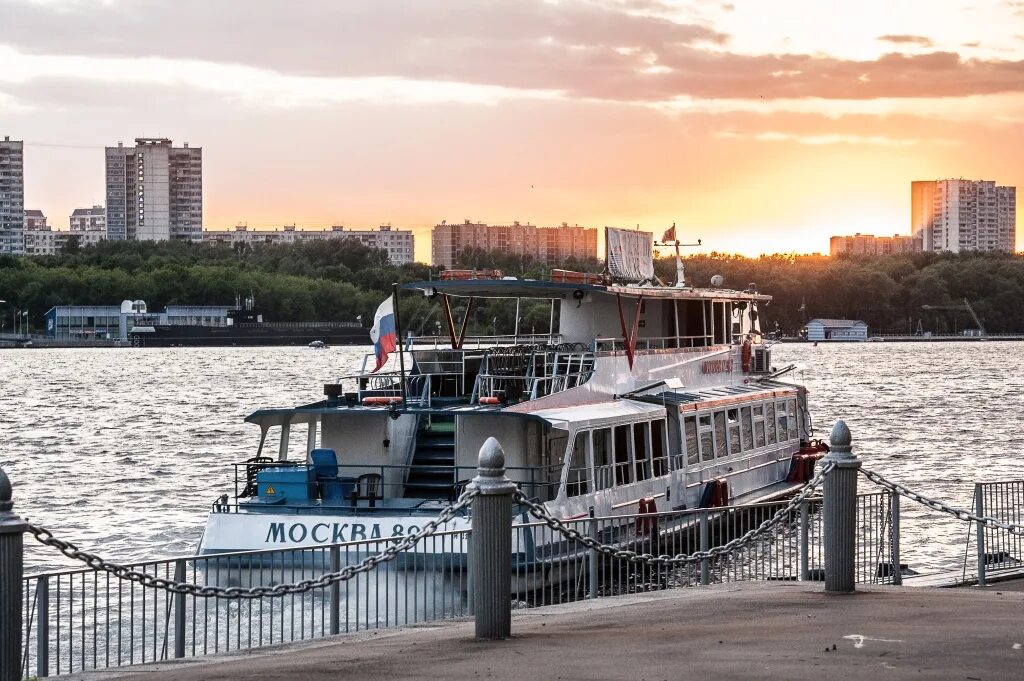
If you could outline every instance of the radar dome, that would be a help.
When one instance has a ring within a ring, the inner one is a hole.
[[[717,274],[711,277],[711,285],[716,288],[721,287],[724,283],[724,278],[721,274]]]

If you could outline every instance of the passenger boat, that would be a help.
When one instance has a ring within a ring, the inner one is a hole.
[[[725,288],[718,276],[710,288],[686,284],[680,264],[675,286],[654,281],[650,233],[609,234],[608,273],[602,276],[558,272],[554,280],[458,277],[406,284],[403,290],[427,296],[443,308],[449,337],[412,339],[404,345],[403,370],[373,372],[374,354],[367,355],[361,371],[324,386],[325,399],[298,407],[262,409],[245,418],[261,430],[256,458],[236,465],[236,498],[223,497],[209,516],[199,551],[206,553],[311,546],[412,534],[452,503],[475,474],[479,450],[488,437],[495,436],[505,451],[508,476],[554,516],[565,519],[711,507],[766,500],[789,494],[811,477],[819,449],[813,446],[804,387],[781,381],[759,326],[759,310],[771,300],[752,284],[741,290]],[[553,324],[548,334],[479,338],[464,335],[474,302],[487,298],[550,300]],[[514,549],[522,562],[558,559],[542,547],[555,541],[544,527],[516,542]],[[458,555],[461,547],[442,541],[429,550]],[[456,517],[444,530],[468,529],[469,517]]]

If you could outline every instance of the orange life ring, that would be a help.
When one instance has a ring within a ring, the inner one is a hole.
[[[383,405],[385,406],[393,404],[399,404],[403,402],[403,398],[396,396],[369,396],[362,399],[362,404],[370,406],[377,405]]]
[[[746,339],[742,345],[742,372],[747,373],[751,372],[752,362],[752,345],[750,340]]]
[[[493,396],[483,396],[478,399],[478,404],[494,405],[500,403],[500,398]]]

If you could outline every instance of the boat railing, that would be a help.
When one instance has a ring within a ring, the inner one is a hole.
[[[694,336],[676,336],[642,337],[636,339],[635,348],[639,350],[666,349],[701,347],[709,346],[714,344],[712,336],[708,335],[698,335]],[[620,337],[613,338],[609,337],[597,337],[594,342],[596,351],[601,352],[625,350],[626,345],[624,339]]]
[[[406,488],[410,472],[423,467],[412,464],[358,464],[338,464],[336,474],[342,484],[344,498],[337,507],[362,509],[375,506],[377,501],[405,498]],[[554,499],[560,485],[561,465],[545,466],[506,467],[507,475],[530,498],[542,501]],[[234,462],[235,493],[233,498],[221,497],[213,506],[214,512],[238,512],[239,500],[256,496],[255,476],[258,471],[278,467],[295,467],[298,463],[285,461]],[[440,465],[428,467],[443,481],[447,501],[455,500],[478,471],[477,466]],[[367,475],[376,476],[373,504],[363,495],[354,495],[359,477]],[[285,503],[271,507],[274,511],[295,512],[309,509],[315,498],[306,503],[296,504]],[[334,506],[320,503],[319,508]]]
[[[580,386],[589,381],[593,374],[595,355],[585,344],[566,344],[551,346],[520,346],[518,352],[490,352],[483,358],[470,399],[471,403],[478,404],[490,402],[517,401],[521,399],[534,399]]]
[[[523,333],[517,334],[477,335],[467,336],[462,342],[461,349],[484,350],[494,347],[500,347],[525,344],[534,345],[554,345],[562,342],[562,334],[548,334]],[[451,338],[447,335],[437,335],[433,336],[415,336],[408,338],[407,347],[430,347],[440,349],[452,349]]]

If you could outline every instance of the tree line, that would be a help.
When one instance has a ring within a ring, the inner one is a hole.
[[[154,311],[171,304],[224,305],[252,294],[268,321],[353,321],[360,317],[368,327],[377,306],[390,292],[392,284],[436,278],[440,270],[423,264],[391,265],[384,251],[366,247],[354,240],[327,240],[295,244],[192,244],[181,242],[103,242],[53,256],[31,257],[0,256],[0,300],[0,323],[9,329],[12,309],[28,310],[31,326],[41,328],[44,313],[53,305],[115,305],[126,299],[143,299]],[[930,253],[831,258],[819,256],[774,255],[755,258],[713,253],[684,258],[687,283],[707,287],[715,274],[725,277],[725,288],[746,289],[751,284],[774,299],[761,313],[766,329],[795,334],[807,320],[817,317],[859,319],[867,322],[872,333],[913,333],[918,329],[949,334],[974,325],[965,310],[925,310],[924,306],[958,306],[966,297],[991,333],[1024,332],[1024,259],[1017,255],[997,253],[934,254]],[[531,258],[468,249],[458,255],[456,267],[498,269],[506,276],[546,279],[552,268]],[[471,333],[511,333],[517,321],[513,301],[484,300],[475,306],[469,320]],[[401,312],[405,328],[423,336],[447,326],[437,304],[419,295],[402,295]],[[548,302],[524,300],[519,311],[519,332],[545,333],[553,317]],[[662,258],[655,261],[656,275],[667,284],[675,281],[675,258]],[[601,273],[603,262],[591,259],[560,263],[559,268]],[[454,313],[461,316],[465,302],[454,305]]]

